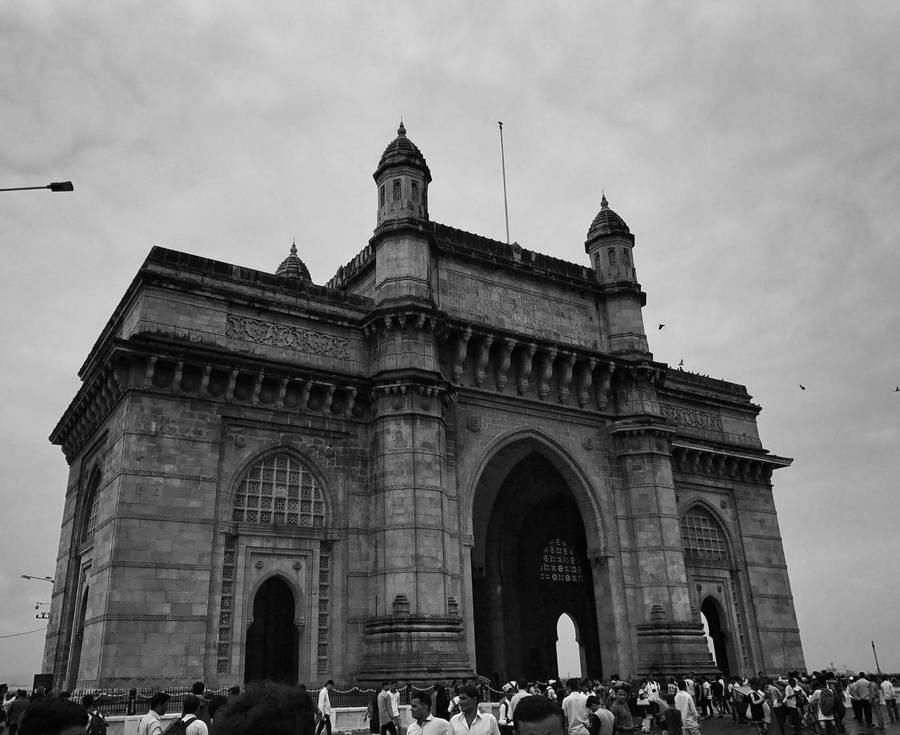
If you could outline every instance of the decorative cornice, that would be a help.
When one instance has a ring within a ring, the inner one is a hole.
[[[672,443],[672,452],[673,470],[687,474],[704,475],[737,481],[764,484],[770,483],[773,470],[792,465],[792,459],[769,454],[759,454],[737,451],[729,448],[695,444],[676,439]]]

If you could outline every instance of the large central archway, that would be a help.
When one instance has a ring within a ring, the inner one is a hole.
[[[476,540],[472,570],[475,622],[476,666],[480,674],[504,681],[513,678],[544,679],[557,676],[557,622],[562,614],[567,614],[577,626],[587,671],[596,676],[602,674],[593,583],[584,521],[573,491],[559,470],[539,450],[518,451],[510,471],[498,477],[495,488],[479,487],[484,496],[475,508]]]

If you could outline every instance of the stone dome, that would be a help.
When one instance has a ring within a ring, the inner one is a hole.
[[[304,282],[311,283],[311,278],[309,270],[303,261],[298,257],[296,243],[294,242],[291,247],[290,253],[282,262],[277,269],[275,274],[278,276],[294,278]]]
[[[373,177],[377,180],[385,169],[394,166],[412,166],[424,171],[426,181],[431,182],[431,175],[424,157],[418,148],[406,135],[406,128],[401,120],[397,133],[397,137],[385,148]]]
[[[601,209],[594,219],[587,234],[587,240],[591,240],[598,237],[617,234],[630,236],[631,234],[627,225],[619,215],[609,208],[607,200],[604,193],[601,200]]]

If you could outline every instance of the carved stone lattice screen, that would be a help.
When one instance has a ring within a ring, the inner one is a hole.
[[[729,557],[727,540],[719,523],[708,511],[701,507],[695,506],[687,511],[683,517],[681,523],[682,537],[687,561],[726,565]]]
[[[283,453],[265,458],[249,469],[239,484],[234,503],[233,520],[237,522],[320,528],[324,526],[325,514],[323,495],[313,474],[291,454]]]
[[[574,553],[567,543],[559,538],[554,538],[547,545],[543,551],[540,568],[540,579],[545,581],[562,582],[584,582],[583,570]]]

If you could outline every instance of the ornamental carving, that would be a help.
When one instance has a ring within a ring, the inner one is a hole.
[[[226,334],[228,338],[289,350],[342,359],[350,359],[350,347],[348,338],[323,333],[288,325],[274,323],[236,315],[227,315]]]
[[[714,413],[665,404],[661,404],[660,407],[664,415],[678,425],[690,428],[718,432],[722,432],[721,416]]]

